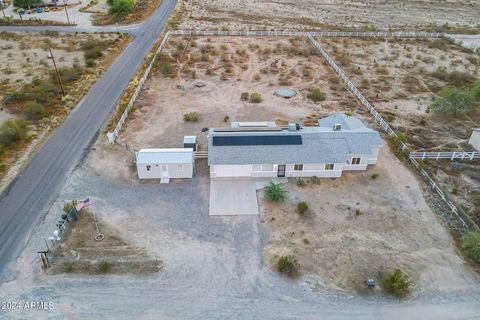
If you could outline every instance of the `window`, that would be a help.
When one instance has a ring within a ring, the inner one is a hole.
[[[325,170],[333,170],[334,168],[334,164],[325,164]]]
[[[146,169],[147,171],[151,171],[151,165],[146,165]]]
[[[295,164],[294,167],[294,171],[303,171],[303,164]]]
[[[181,164],[177,165],[177,170],[178,172],[182,172],[183,170],[183,166],[184,165]]]
[[[341,131],[342,125],[340,124],[334,124],[333,129],[335,131]]]
[[[268,164],[266,165],[261,165],[261,170],[264,171],[273,171],[273,165],[269,164],[271,165]]]
[[[355,157],[351,159],[351,164],[354,165],[359,165],[361,161],[361,158],[359,157]]]

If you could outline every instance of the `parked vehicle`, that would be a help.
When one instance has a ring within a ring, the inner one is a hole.
[[[37,9],[36,7],[36,13],[42,13],[43,12],[43,8],[38,7]]]
[[[47,6],[44,10],[44,12],[49,12],[50,10],[49,6],[48,8]]]

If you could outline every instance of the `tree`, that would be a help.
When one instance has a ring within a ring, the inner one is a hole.
[[[108,12],[116,18],[124,16],[134,11],[135,7],[135,4],[133,0],[113,0],[111,6]]]
[[[431,109],[440,113],[457,116],[456,115],[465,112],[473,106],[474,102],[474,98],[468,93],[451,86],[449,86],[442,90],[440,94],[440,98],[437,98],[430,106]]]
[[[281,202],[285,200],[286,192],[283,188],[283,186],[279,183],[270,182],[265,188],[264,193],[266,198],[271,201],[277,202]]]
[[[391,294],[395,296],[400,298],[404,297],[409,294],[409,289],[411,284],[409,280],[407,275],[398,268],[392,272],[383,280],[383,284],[386,291]]]
[[[33,6],[36,6],[42,3],[42,1],[40,0],[14,0],[13,3],[14,6],[18,8],[22,8],[27,9]]]
[[[480,263],[480,232],[478,231],[470,231],[463,237],[462,242],[462,247],[469,258],[470,258],[478,263]]]

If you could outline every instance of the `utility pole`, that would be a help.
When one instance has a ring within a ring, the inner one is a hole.
[[[67,19],[67,23],[70,24],[69,15],[68,16],[67,6],[65,2],[65,0],[63,0],[64,7]]]
[[[49,58],[51,58],[53,62],[53,63],[57,78],[60,88],[61,88],[62,96],[65,96],[65,93],[63,85],[61,80],[60,75],[57,68],[54,56],[53,55],[51,48],[49,48],[50,56]]]

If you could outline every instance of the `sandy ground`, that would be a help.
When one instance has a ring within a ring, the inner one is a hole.
[[[319,237],[314,254],[320,254],[327,262],[301,261],[305,272],[299,279],[290,279],[274,272],[264,254],[275,251],[274,235],[282,239],[294,217],[273,210],[256,217],[208,217],[209,181],[206,160],[198,161],[194,179],[173,184],[141,183],[135,178],[132,154],[119,145],[108,145],[105,138],[101,136],[84,161],[67,180],[57,199],[30,237],[21,256],[13,267],[19,270],[15,280],[0,284],[1,301],[53,301],[55,310],[34,313],[38,319],[73,319],[114,317],[118,319],[191,319],[195,318],[244,319],[319,319],[367,319],[378,318],[401,319],[474,319],[480,311],[479,278],[455,255],[450,238],[423,200],[419,185],[407,170],[387,152],[374,170],[357,176],[349,175],[335,181],[325,180],[319,186],[300,188],[289,186],[291,200],[304,199],[311,201],[314,214],[308,219],[317,230],[299,220],[295,232],[303,230]],[[180,146],[183,133],[197,133],[203,126],[224,125],[223,118],[228,111],[231,119],[252,119],[252,114],[284,120],[289,117],[300,121],[311,112],[330,113],[342,106],[355,112],[355,106],[337,102],[342,98],[340,89],[330,90],[329,70],[317,60],[315,72],[327,78],[312,80],[316,84],[325,84],[328,98],[324,103],[314,104],[301,97],[290,100],[281,100],[271,95],[270,81],[278,82],[278,75],[262,75],[263,81],[254,82],[245,74],[257,72],[254,54],[249,53],[248,62],[253,65],[240,73],[234,63],[234,75],[223,81],[219,79],[223,68],[216,69],[216,74],[205,78],[198,68],[197,79],[181,78],[186,87],[186,92],[175,89],[180,79],[171,79],[158,74],[150,79],[142,93],[139,108],[120,137],[132,146]],[[149,257],[163,261],[165,265],[161,271],[152,275],[91,276],[71,275],[46,275],[41,270],[36,252],[44,247],[43,238],[52,233],[64,202],[73,199],[82,199],[89,195],[92,201],[91,210],[130,245],[144,248]],[[382,272],[397,263],[409,271],[416,284],[410,297],[401,302],[378,295],[356,295],[345,291],[352,289],[343,275],[355,270],[350,279],[355,283],[368,272]],[[255,106],[238,101],[242,90],[255,90],[263,93],[265,101]],[[10,319],[31,318],[32,310],[1,310]],[[352,265],[349,260],[361,256],[348,252],[348,248],[362,250],[366,256],[360,260],[370,264],[370,268]],[[202,119],[197,123],[185,123],[182,119],[184,110],[200,112]],[[322,251],[322,240],[333,246],[344,247],[341,255],[333,250]],[[351,193],[350,185],[357,190],[365,188],[365,182],[375,195],[364,192]],[[191,84],[195,81],[207,82],[207,87],[193,89]],[[277,214],[279,226],[265,220],[271,214]],[[354,219],[351,211],[357,208],[364,209],[364,214]],[[374,171],[380,174],[377,180],[371,181],[370,174]],[[270,65],[272,61],[270,57],[259,64]],[[284,250],[293,249],[297,244],[293,241]],[[293,55],[288,62],[304,59]],[[328,203],[323,201],[318,191],[329,199]],[[379,246],[368,251],[364,246]],[[245,75],[247,81],[235,81]],[[217,57],[208,64],[216,65]],[[368,210],[375,201],[375,210]],[[376,257],[385,264],[373,261]]]
[[[480,60],[475,54],[451,43],[436,40],[422,41],[405,40],[399,41],[390,41],[371,39],[339,39],[321,38],[320,41],[337,62],[347,73],[390,125],[397,130],[409,134],[407,143],[413,150],[424,151],[474,151],[468,143],[472,129],[480,126],[480,115],[478,108],[457,117],[446,117],[426,110],[441,89],[448,85],[447,81],[431,75],[436,72],[442,75],[455,71],[469,75],[473,80],[478,78],[480,67]],[[478,173],[480,161],[461,161],[457,162],[443,161],[426,162],[433,176],[440,181],[456,202],[460,204],[471,217],[478,223],[480,222],[480,177]]]
[[[463,25],[478,28],[478,12],[476,8],[480,5],[480,1],[442,1],[440,6],[437,1],[426,0],[416,1],[383,1],[345,0],[312,0],[290,1],[286,0],[274,1],[262,1],[248,0],[244,1],[214,0],[204,1],[193,0],[184,2],[188,17],[181,25],[185,28],[218,28],[241,29],[245,28],[256,29],[262,28],[277,29],[311,28],[316,29],[343,29],[347,28],[370,29],[430,29],[435,25],[440,26],[446,24],[453,26]]]
[[[300,272],[319,274],[329,284],[342,289],[364,292],[366,279],[373,278],[379,283],[384,276],[397,267],[408,273],[416,290],[453,290],[466,285],[471,281],[475,281],[464,262],[458,256],[448,233],[423,198],[421,189],[412,173],[385,147],[380,154],[378,165],[369,167],[366,172],[354,172],[345,174],[341,179],[322,179],[319,185],[309,182],[303,188],[293,183],[287,183],[288,201],[282,204],[274,204],[263,199],[262,204],[263,212],[262,218],[266,223],[269,236],[265,252],[267,258],[273,266],[281,256],[294,254],[300,263]],[[302,216],[296,212],[296,203],[304,201],[309,204],[309,212]],[[374,173],[379,175],[374,181],[370,176]],[[258,194],[263,198],[263,192]]]

